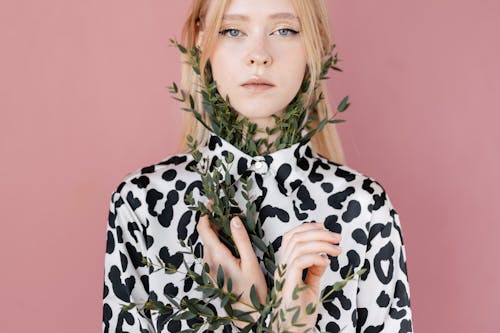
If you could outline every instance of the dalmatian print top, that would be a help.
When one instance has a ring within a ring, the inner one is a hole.
[[[340,245],[342,252],[338,257],[330,256],[331,263],[321,280],[320,289],[327,293],[334,284],[346,277],[350,266],[356,271],[364,267],[369,270],[347,283],[342,290],[334,292],[318,307],[319,313],[315,330],[331,332],[413,332],[405,249],[400,221],[387,193],[377,181],[344,165],[337,164],[314,152],[310,140],[263,156],[251,157],[210,131],[209,140],[199,149],[210,162],[216,156],[221,157],[229,152],[235,155],[229,171],[237,182],[244,172],[250,173],[254,184],[250,193],[255,199],[260,220],[265,233],[264,242],[273,244],[279,261],[282,234],[305,222],[321,222],[327,228],[342,235]],[[157,163],[128,174],[112,193],[107,227],[103,303],[103,332],[179,332],[190,327],[201,319],[166,320],[167,315],[152,311],[140,311],[136,308],[126,312],[120,310],[122,304],[132,303],[142,304],[149,299],[170,304],[164,293],[180,301],[185,296],[203,298],[192,279],[185,279],[184,273],[167,274],[142,264],[142,257],[146,256],[154,262],[156,257],[184,271],[183,259],[197,272],[201,272],[202,242],[196,230],[199,213],[189,209],[189,204],[185,199],[186,194],[192,192],[195,199],[203,201],[200,176],[189,168],[196,163],[190,153],[169,156]],[[207,305],[221,317],[227,314],[218,301]],[[237,326],[227,325],[218,328],[215,332],[239,332]],[[186,248],[181,246],[180,240],[194,244],[194,254],[187,254]],[[240,207],[244,207],[245,200],[240,197]]]

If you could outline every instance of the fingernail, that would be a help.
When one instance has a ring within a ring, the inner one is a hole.
[[[236,228],[240,228],[241,227],[241,223],[237,217],[234,217],[231,221],[232,225]]]

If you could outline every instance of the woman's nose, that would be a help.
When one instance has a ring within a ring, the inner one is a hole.
[[[248,55],[247,62],[248,65],[260,65],[269,66],[272,62],[272,58],[265,46],[265,41],[254,41],[252,44],[251,48]]]

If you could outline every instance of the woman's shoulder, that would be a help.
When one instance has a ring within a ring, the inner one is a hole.
[[[114,186],[113,193],[117,193],[124,197],[138,195],[142,192],[146,192],[147,189],[155,188],[157,183],[161,183],[164,191],[168,191],[170,188],[178,190],[184,188],[189,180],[190,176],[194,176],[195,172],[190,167],[196,164],[192,155],[188,153],[178,153],[166,156],[151,164],[141,166],[123,175],[119,181],[117,186]]]
[[[343,191],[347,194],[356,194],[356,197],[363,196],[369,201],[374,202],[379,201],[381,197],[385,200],[388,196],[384,187],[378,179],[348,165],[338,163],[320,154],[314,154],[314,158],[319,165],[324,165],[321,172],[324,177],[324,182],[328,182],[332,183],[333,187]]]

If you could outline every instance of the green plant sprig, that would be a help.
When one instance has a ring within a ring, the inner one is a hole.
[[[223,325],[232,323],[236,320],[247,323],[240,332],[248,332],[255,327],[258,332],[272,333],[276,331],[282,333],[292,333],[281,326],[286,320],[288,312],[294,312],[291,324],[295,327],[305,326],[297,321],[300,311],[300,307],[287,308],[284,310],[280,307],[282,302],[281,292],[285,282],[286,264],[278,265],[278,277],[270,293],[266,297],[266,304],[260,304],[254,284],[251,286],[250,293],[251,304],[240,301],[242,294],[236,296],[232,291],[232,278],[228,277],[227,282],[221,265],[218,266],[215,282],[210,275],[210,268],[206,262],[202,267],[202,272],[198,273],[183,259],[186,272],[181,271],[171,264],[165,264],[160,258],[156,257],[158,264],[154,264],[149,258],[143,256],[142,263],[152,268],[159,267],[154,272],[163,270],[169,274],[185,274],[185,278],[190,278],[198,284],[195,290],[201,291],[206,301],[196,298],[190,298],[184,297],[180,300],[167,294],[165,296],[171,304],[165,304],[161,301],[151,300],[141,304],[137,303],[123,304],[122,311],[129,311],[136,307],[139,311],[150,310],[157,310],[159,314],[168,316],[163,320],[187,320],[197,318],[204,318],[204,320],[196,322],[193,327],[181,332],[196,332],[205,325],[208,325],[207,329],[214,330]],[[335,283],[331,291],[320,299],[320,302],[324,302],[327,296],[332,292],[342,289],[344,285],[356,275],[362,275],[366,269],[361,269],[355,274],[351,274],[351,268],[347,276],[343,281]],[[217,316],[208,305],[216,298],[221,299],[221,305],[226,311],[229,316]],[[307,289],[307,285],[302,287],[296,286],[291,297],[296,300],[300,292]],[[232,305],[237,303],[243,304],[253,310],[245,311],[233,309]],[[306,314],[311,315],[317,307],[310,303],[306,306]],[[260,313],[259,319],[255,323],[250,314],[256,312]],[[190,251],[185,251],[194,257],[193,245],[189,244]],[[270,315],[270,325],[265,327],[265,320]],[[181,240],[181,245],[186,247],[185,242]]]
[[[263,130],[244,116],[240,116],[236,110],[232,107],[228,95],[225,100],[217,90],[217,85],[213,78],[211,64],[208,60],[204,70],[204,81],[199,89],[202,99],[202,106],[209,119],[209,125],[205,122],[201,113],[196,107],[193,96],[181,89],[174,83],[169,87],[170,93],[174,94],[174,99],[188,105],[182,110],[192,113],[199,122],[206,128],[224,139],[251,156],[271,153],[272,149],[277,150],[289,147],[295,143],[309,140],[314,135],[321,130],[329,123],[340,123],[346,120],[336,118],[337,113],[346,111],[349,106],[348,96],[344,97],[337,107],[337,112],[330,118],[322,119],[315,129],[312,125],[312,121],[320,120],[310,113],[306,122],[302,125],[309,110],[313,110],[324,97],[320,94],[317,99],[308,104],[304,104],[303,97],[308,90],[311,81],[309,75],[306,75],[297,94],[287,107],[282,118],[272,114],[275,124],[274,128],[267,127]],[[187,62],[196,74],[200,76],[200,50],[196,47],[189,50],[174,39],[170,39],[171,45],[175,46],[187,57]],[[328,79],[327,74],[330,69],[341,71],[341,69],[335,66],[338,61],[338,54],[332,55],[335,45],[333,44],[323,62],[316,85],[313,89],[318,90],[320,81]],[[255,133],[264,131],[268,135],[282,133],[274,142],[269,143],[265,137],[254,140]],[[309,131],[302,137],[301,132],[304,127]]]
[[[253,182],[248,173],[239,179],[242,185],[241,194],[246,201],[244,214],[235,198],[238,188],[232,180],[228,171],[232,166],[234,156],[230,153],[222,159],[217,156],[215,161],[207,161],[198,149],[198,143],[189,135],[187,140],[190,151],[196,164],[191,168],[200,175],[202,183],[202,194],[212,203],[210,211],[202,202],[195,202],[192,192],[185,195],[185,199],[190,205],[189,209],[196,211],[203,215],[208,215],[210,222],[219,228],[219,238],[231,251],[235,257],[240,257],[229,227],[229,220],[236,215],[240,217],[251,239],[252,245],[264,253],[262,257],[258,256],[258,261],[266,267],[264,271],[269,292],[266,298],[266,304],[259,304],[254,284],[250,291],[251,305],[240,301],[241,295],[232,295],[232,281],[230,277],[226,280],[221,266],[218,267],[216,282],[210,277],[208,264],[203,265],[201,274],[194,272],[194,264],[190,267],[184,260],[185,272],[179,271],[173,264],[166,265],[157,257],[158,265],[154,265],[147,257],[142,261],[152,269],[150,274],[163,270],[166,274],[183,273],[186,279],[192,279],[208,301],[185,297],[179,301],[165,294],[170,304],[150,300],[140,307],[132,302],[123,306],[123,310],[130,310],[136,306],[145,310],[157,310],[160,314],[168,316],[165,320],[182,319],[200,319],[189,329],[182,332],[196,332],[204,325],[209,325],[209,329],[215,329],[236,320],[249,323],[240,332],[247,332],[256,327],[257,332],[273,332],[277,324],[280,333],[281,323],[285,323],[288,313],[293,311],[291,325],[297,328],[304,325],[296,322],[301,308],[284,309],[280,307],[282,298],[280,294],[284,283],[283,277],[286,270],[286,265],[277,268],[273,246],[262,241],[264,235],[254,200],[250,195]],[[254,141],[255,135],[263,130],[236,111],[231,105],[228,97],[222,98],[213,79],[210,61],[204,68],[205,79],[199,88],[203,110],[207,114],[208,124],[195,104],[193,96],[178,88],[175,82],[169,88],[175,99],[185,104],[182,110],[189,112],[206,128],[252,157],[289,147],[295,143],[307,141],[329,123],[339,123],[345,120],[335,118],[339,112],[343,112],[349,107],[348,96],[344,97],[331,118],[320,119],[310,114],[306,120],[307,110],[313,110],[323,98],[321,94],[309,104],[304,103],[304,96],[309,89],[310,77],[306,75],[296,96],[287,107],[282,118],[274,115],[275,128],[265,127],[265,133],[269,136],[280,133],[277,139],[270,144],[265,137]],[[186,56],[187,62],[196,74],[200,76],[200,50],[195,48],[189,50],[171,38],[170,43],[177,47]],[[328,79],[327,74],[330,69],[341,71],[336,65],[338,60],[337,54],[333,55],[334,44],[324,61],[314,91],[318,88],[321,80]],[[324,302],[333,291],[339,290],[357,274],[362,274],[364,269],[350,275],[351,268],[347,277],[343,280],[334,284],[332,290],[321,298],[319,302]],[[218,317],[206,304],[218,297],[228,316]],[[233,309],[232,305],[238,302],[244,304],[253,310],[245,312]],[[297,299],[299,293],[307,288],[296,286],[293,292],[293,299]],[[306,308],[306,313],[311,314],[316,310],[311,302]],[[260,313],[259,319],[255,323],[250,314],[254,312]],[[193,244],[189,244],[190,252],[182,252],[194,256]],[[275,281],[274,276],[276,269],[280,278]],[[304,136],[300,134],[304,127],[308,130]],[[313,121],[319,121],[317,127],[312,126]],[[267,327],[265,322],[269,316],[270,323]],[[180,240],[181,246],[186,246],[184,241]],[[216,166],[210,171],[210,165]]]

